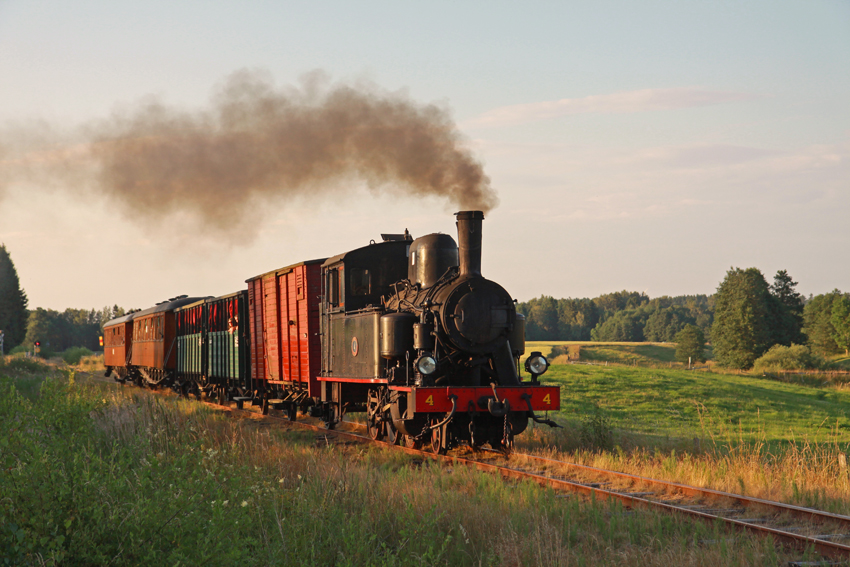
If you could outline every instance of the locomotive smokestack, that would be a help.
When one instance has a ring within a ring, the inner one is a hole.
[[[456,213],[457,219],[459,258],[459,276],[464,277],[481,276],[481,262],[482,228],[484,217],[483,211],[463,211]]]

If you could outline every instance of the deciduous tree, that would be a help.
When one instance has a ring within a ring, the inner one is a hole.
[[[832,303],[831,316],[832,325],[834,329],[833,334],[833,338],[839,347],[845,349],[845,354],[850,354],[850,299],[845,294],[836,298]]]
[[[696,323],[695,319],[691,317],[689,311],[683,307],[674,306],[664,308],[655,310],[647,319],[643,334],[647,341],[662,342],[673,342],[676,336],[686,325]]]
[[[685,363],[690,361],[699,362],[705,362],[705,337],[703,332],[697,325],[689,324],[676,334],[675,339],[677,344],[675,356],[677,361]]]
[[[837,344],[834,337],[835,329],[832,322],[832,307],[834,302],[845,294],[836,289],[829,293],[818,295],[809,299],[804,308],[804,324],[803,331],[807,337],[807,343],[813,351],[823,356],[827,356],[840,352],[840,348]]]

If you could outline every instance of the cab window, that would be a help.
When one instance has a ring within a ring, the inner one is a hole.
[[[340,302],[339,269],[330,269],[327,274],[327,297],[328,303],[332,306],[338,306]]]
[[[362,296],[371,295],[372,291],[371,273],[369,269],[363,268],[353,268],[350,272],[351,284],[350,294],[356,296]]]

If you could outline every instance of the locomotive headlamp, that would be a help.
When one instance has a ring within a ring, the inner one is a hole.
[[[547,371],[549,364],[546,358],[539,352],[532,352],[526,360],[525,365],[525,370],[531,374],[534,380],[539,376],[543,374]]]
[[[433,356],[429,355],[423,355],[418,358],[415,363],[416,369],[423,375],[431,375],[436,371],[437,367],[437,361]]]

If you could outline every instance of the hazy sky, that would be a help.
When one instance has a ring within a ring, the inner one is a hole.
[[[380,232],[454,233],[454,207],[442,198],[405,196],[403,190],[377,192],[356,181],[324,198],[255,202],[258,218],[236,243],[200,226],[180,210],[157,221],[128,219],[116,202],[87,190],[87,176],[70,176],[57,184],[11,174],[24,154],[32,170],[52,158],[38,151],[42,133],[63,133],[68,142],[61,155],[74,152],[81,132],[154,100],[187,113],[204,112],[230,75],[247,68],[284,90],[319,69],[334,83],[368,83],[380,90],[450,110],[470,150],[483,164],[501,203],[485,219],[483,273],[523,301],[536,296],[589,297],[622,289],[646,291],[650,296],[713,293],[729,267],[759,267],[769,280],[778,269],[787,269],[805,294],[850,289],[850,4],[847,0],[713,2],[333,2],[212,2],[0,1],[0,240],[10,251],[32,307],[143,307],[179,294],[220,295],[242,288],[245,279],[301,260],[331,256],[379,238]]]

